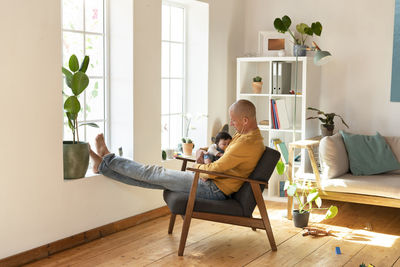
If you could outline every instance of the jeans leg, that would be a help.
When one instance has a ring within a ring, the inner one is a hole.
[[[99,167],[99,171],[105,175],[122,182],[128,184],[149,188],[160,189],[167,189],[172,191],[189,193],[191,188],[194,176],[193,172],[185,172],[167,169],[160,166],[150,165],[144,165],[137,162],[116,156],[113,154],[109,154],[104,157],[102,162]],[[205,182],[200,180],[197,191],[197,196],[202,198],[213,199],[226,199],[225,195],[217,188],[213,182],[209,180]],[[154,187],[150,187],[149,185],[154,185]]]
[[[99,172],[105,176],[115,180],[126,184],[140,187],[144,188],[165,190],[166,188],[163,187],[159,185],[146,183],[146,182],[139,181],[126,176],[120,174],[108,168],[102,168],[101,171],[99,167]]]

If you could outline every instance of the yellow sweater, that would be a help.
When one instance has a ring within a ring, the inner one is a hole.
[[[209,164],[196,164],[194,167],[203,170],[220,172],[231,175],[243,177],[248,177],[252,172],[265,149],[263,142],[263,139],[258,128],[245,134],[235,133],[231,142],[226,149],[225,152],[221,158],[214,162]],[[228,195],[238,191],[244,182],[242,181],[230,178],[223,178],[201,174],[200,177],[209,179],[213,179],[218,188],[225,194]]]

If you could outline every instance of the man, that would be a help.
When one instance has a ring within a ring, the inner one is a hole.
[[[248,177],[255,167],[265,148],[263,143],[263,139],[257,126],[256,113],[255,107],[250,101],[244,100],[239,100],[229,107],[230,123],[237,131],[222,157],[218,160],[209,164],[196,164],[195,168],[223,173],[237,176]],[[101,134],[96,137],[96,144],[97,154],[90,149],[90,155],[94,163],[94,171],[121,182],[128,184],[147,188],[158,189],[189,193],[191,188],[194,176],[193,172],[185,172],[166,169],[160,166],[150,165],[145,165],[126,159],[118,157],[109,151],[105,144],[103,135]],[[198,184],[197,197],[206,199],[221,200],[227,199],[229,195],[239,190],[243,182],[233,179],[208,176],[201,175],[201,179]]]

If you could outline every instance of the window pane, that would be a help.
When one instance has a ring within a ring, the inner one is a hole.
[[[89,67],[87,71],[88,76],[103,76],[103,38],[104,37],[96,35],[88,34],[86,36],[86,55],[90,56],[90,60]]]
[[[85,0],[85,31],[92,32],[103,33],[103,0]]]
[[[104,118],[104,108],[103,106],[104,100],[103,79],[90,79],[90,82],[88,87],[85,92],[86,94],[86,120],[103,120]]]
[[[92,148],[96,147],[95,146],[95,138],[98,134],[103,133],[104,133],[104,122],[96,122],[96,123],[99,127],[100,128],[96,128],[88,126],[83,126],[86,127],[86,139],[85,141],[89,142]],[[83,127],[79,127],[82,129],[83,129]],[[83,138],[83,135],[82,136]]]
[[[175,7],[171,7],[171,40],[174,41],[181,41],[181,43],[184,39],[184,9],[182,8]]]
[[[72,131],[69,127],[68,124],[64,124],[64,128],[63,133],[64,133],[63,138],[63,140],[68,141],[73,141]]]
[[[162,77],[169,77],[169,63],[170,65],[169,58],[169,52],[170,44],[165,42],[162,42]]]
[[[171,99],[170,103],[171,107],[170,106],[171,111],[169,112],[174,113],[182,113],[183,103],[183,80],[179,79],[171,79],[171,93],[170,95]]]
[[[184,77],[183,76],[183,54],[184,50],[183,48],[183,44],[179,44],[171,43],[171,73],[171,77],[180,78]]]
[[[62,1],[63,5],[62,7],[63,13],[63,29],[76,30],[83,30],[83,0],[64,0]]]
[[[63,35],[63,66],[67,67],[68,69],[68,64],[70,56],[74,53],[78,58],[80,64],[83,58],[83,35],[79,33],[64,32]]]
[[[170,7],[167,5],[162,5],[162,40],[170,40]]]
[[[182,116],[180,115],[174,115],[170,116],[170,118],[171,123],[170,124],[170,147],[172,148],[176,148],[179,142],[180,143],[181,142],[182,134]]]
[[[161,141],[162,147],[163,149],[170,148],[169,143],[169,116],[162,116],[161,121]]]
[[[168,114],[170,113],[169,108],[170,108],[169,97],[169,79],[162,79],[162,99],[162,114]]]

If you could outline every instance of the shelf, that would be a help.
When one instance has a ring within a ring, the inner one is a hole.
[[[290,57],[247,57],[237,58],[237,61],[240,62],[265,62],[265,63],[273,61],[291,61],[295,62],[296,61],[296,57],[292,56]],[[298,61],[301,62],[308,60],[309,57],[298,57]],[[312,57],[309,58],[312,59]]]
[[[270,129],[270,127],[265,125],[258,125],[259,130],[262,131],[280,132],[293,132],[293,129]],[[299,130],[295,130],[296,133],[300,133],[303,131]]]
[[[279,97],[283,97],[294,98],[295,95],[293,94],[264,94],[248,93],[239,93],[240,96],[246,96],[263,97],[274,97],[272,98]],[[295,97],[302,97],[302,95],[298,95]]]

